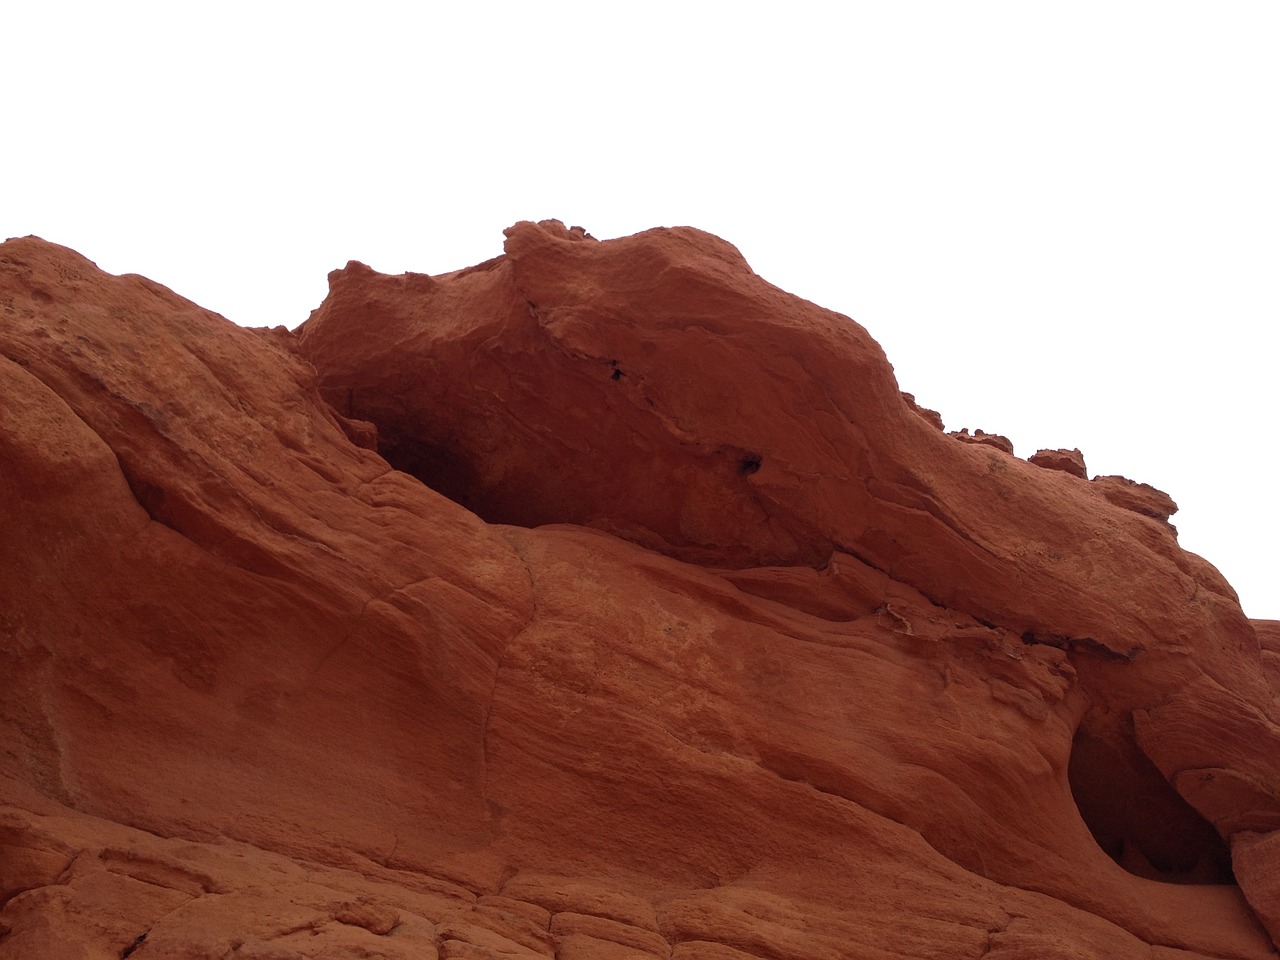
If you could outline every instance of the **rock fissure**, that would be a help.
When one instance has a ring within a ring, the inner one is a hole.
[[[152,930],[148,929],[139,935],[130,943],[121,950],[120,954],[121,960],[126,960],[136,952],[138,948],[144,945],[151,931]]]
[[[481,784],[481,796],[486,802],[490,802],[489,781],[490,753],[490,722],[507,653],[538,621],[539,617],[537,585],[529,562],[522,552],[520,546],[509,538],[504,538],[520,563],[527,581],[529,600],[529,610],[527,618],[508,639],[499,654],[493,672],[493,677],[484,710],[481,726],[480,743],[482,763]]]
[[[1097,656],[1109,660],[1130,663],[1143,653],[1140,647],[1131,648],[1128,652],[1117,651],[1106,644],[1091,637],[1071,637],[1052,635],[1039,635],[1027,630],[1021,637],[1022,643],[1029,646],[1040,645],[1050,646],[1070,652]]]
[[[323,652],[309,672],[304,686],[311,686],[324,668],[342,649],[348,645],[359,627],[370,605],[381,598],[369,597],[352,619],[348,628],[339,639]]]

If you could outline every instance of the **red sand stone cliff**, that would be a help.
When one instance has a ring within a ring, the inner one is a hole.
[[[384,277],[357,263],[331,275],[331,295],[297,333],[241,329],[143,278],[107,276],[74,252],[29,237],[0,247],[0,958],[743,958],[1273,958],[1280,933],[1280,623],[1249,621],[1217,571],[1176,544],[1169,497],[1148,486],[1020,461],[986,434],[956,438],[900,392],[884,354],[858,324],[769,286],[727,242],[683,227],[603,243],[552,222],[511,227],[504,256],[453,275]]]

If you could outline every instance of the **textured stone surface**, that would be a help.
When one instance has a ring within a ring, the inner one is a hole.
[[[1015,452],[1011,439],[1001,435],[988,433],[978,428],[971,434],[967,427],[960,430],[952,432],[948,435],[963,442],[993,447],[1011,455]]]
[[[1125,509],[1164,522],[1168,520],[1178,509],[1176,504],[1168,494],[1145,483],[1139,483],[1121,476],[1100,476],[1093,479],[1094,487],[1110,502]]]
[[[902,392],[902,397],[910,409],[940,431],[945,431],[945,424],[939,412],[919,405],[914,395],[906,392]]]
[[[1087,471],[1083,455],[1079,449],[1059,449],[1055,450],[1043,449],[1028,458],[1029,462],[1047,469],[1058,470],[1083,479],[1087,479]]]
[[[1271,847],[1277,819],[1276,625],[1249,622],[1215,569],[1180,549],[1168,525],[1091,484],[949,436],[902,395],[879,348],[857,324],[768,286],[729,244],[692,229],[661,230],[603,244],[556,223],[513,226],[503,257],[451,275],[385,277],[355,263],[331,276],[331,295],[299,333],[241,330],[143,278],[106,276],[75,253],[31,238],[0,246],[0,672],[0,957],[763,957],[1269,957],[1280,911]]]

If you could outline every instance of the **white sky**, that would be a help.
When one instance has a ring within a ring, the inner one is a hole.
[[[855,317],[883,344],[905,389],[941,412],[948,425],[1008,434],[1022,457],[1041,447],[1081,447],[1092,473],[1119,473],[1164,489],[1177,499],[1182,545],[1211,559],[1235,585],[1250,616],[1280,618],[1280,524],[1275,505],[1280,232],[1280,3],[1229,0],[783,3],[272,3],[43,3],[8,4],[0,15],[5,132],[0,150],[0,237],[33,233],[75,248],[111,272],[140,272],[244,325],[297,325],[325,296],[327,271],[358,258],[385,272],[444,272],[499,254],[503,228],[517,220],[557,217],[606,239],[659,225],[693,224],[735,242],[760,274],[787,290]]]

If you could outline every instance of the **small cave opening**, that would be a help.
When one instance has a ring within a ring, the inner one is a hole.
[[[431,441],[389,432],[379,434],[378,453],[395,469],[412,476],[432,490],[466,509],[487,523],[531,527],[560,522],[575,522],[570,495],[563,490],[573,490],[572,479],[563,482],[557,491],[552,483],[534,490],[526,479],[528,474],[515,471],[498,482],[488,481],[481,475],[484,457],[473,458],[462,442],[449,437],[435,438]],[[560,476],[549,468],[549,476]]]
[[[1067,774],[1078,811],[1101,849],[1126,871],[1146,879],[1175,884],[1235,884],[1229,848],[1210,823],[1179,795],[1137,745],[1130,729],[1107,729],[1082,725],[1075,736]]]
[[[473,492],[477,489],[478,479],[473,465],[457,451],[412,438],[379,435],[378,452],[393,468],[413,476],[438,493],[474,512],[478,507],[473,501]]]

